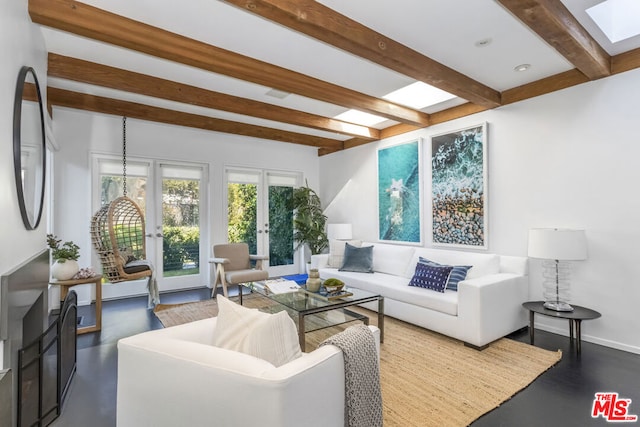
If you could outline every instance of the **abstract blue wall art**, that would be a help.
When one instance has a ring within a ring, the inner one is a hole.
[[[432,190],[432,229],[434,246],[459,246],[488,249],[487,236],[487,166],[486,131],[487,127],[486,123],[478,126],[431,137]]]
[[[421,178],[421,141],[418,139],[413,141],[389,147],[378,149],[378,190],[379,240],[384,241],[402,242],[410,244],[422,244],[421,221],[422,217]]]

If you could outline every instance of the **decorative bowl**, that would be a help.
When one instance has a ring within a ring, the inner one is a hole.
[[[342,290],[344,286],[344,283],[342,283],[342,284],[334,286],[324,286],[327,292],[330,293],[337,292]]]

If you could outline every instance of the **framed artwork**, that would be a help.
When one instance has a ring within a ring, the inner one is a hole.
[[[488,184],[487,165],[487,123],[456,131],[431,137],[432,191],[432,229],[434,246],[452,246],[483,249],[488,249],[487,214],[487,188]]]
[[[421,138],[406,143],[378,149],[377,154],[378,178],[378,220],[379,240],[399,243],[422,244],[422,219]]]

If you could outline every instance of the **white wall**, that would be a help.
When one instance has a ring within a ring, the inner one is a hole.
[[[46,233],[47,213],[45,209],[39,228],[33,231],[27,231],[24,226],[20,214],[15,184],[13,162],[13,109],[17,77],[21,67],[25,65],[33,67],[37,75],[41,89],[46,88],[46,55],[43,38],[39,28],[31,23],[27,10],[27,0],[0,1],[0,86],[0,248],[0,274],[7,272],[36,254],[46,247]],[[3,366],[2,355],[0,351],[0,366]],[[43,96],[47,97],[44,89]]]
[[[583,340],[640,353],[640,318],[637,314],[637,304],[640,299],[640,265],[638,261],[640,236],[640,198],[636,187],[640,184],[640,141],[636,129],[640,112],[640,69],[389,139],[373,144],[322,157],[320,163],[321,197],[328,205],[329,222],[353,222],[354,237],[377,241],[376,148],[421,137],[424,141],[424,180],[425,196],[423,225],[427,247],[431,245],[429,136],[485,122],[488,122],[489,184],[489,253],[526,256],[528,229],[535,227],[573,227],[586,229],[589,247],[589,260],[575,263],[572,285],[573,303],[601,311],[601,319],[583,322]],[[531,260],[530,299],[542,299],[539,261]],[[535,325],[567,336],[568,322],[538,316]]]
[[[0,51],[2,55],[0,62],[0,209],[2,219],[0,223],[0,274],[10,270],[46,247],[46,234],[47,214],[45,210],[38,230],[27,231],[24,226],[20,214],[15,184],[13,162],[13,109],[17,77],[22,65],[28,65],[35,69],[42,91],[43,97],[46,97],[46,61],[47,57],[41,32],[38,26],[32,24],[27,14],[27,0],[0,1]]]
[[[127,156],[166,160],[206,163],[209,167],[210,235],[204,237],[210,244],[226,242],[225,206],[223,202],[224,166],[240,166],[302,172],[311,187],[318,188],[319,162],[316,148],[277,142],[261,141],[251,138],[136,120],[127,118]],[[55,155],[55,176],[54,231],[61,239],[75,241],[81,248],[80,267],[92,266],[92,249],[89,232],[90,221],[93,214],[90,197],[91,191],[91,153],[122,155],[122,118],[118,117],[59,108],[54,108],[54,133],[60,149]],[[79,291],[79,301],[85,304],[90,296],[88,288]]]

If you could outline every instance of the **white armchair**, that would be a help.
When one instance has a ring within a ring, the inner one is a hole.
[[[337,347],[330,345],[321,347],[279,367],[249,355],[213,346],[217,318],[211,318],[164,329],[151,331],[120,340],[118,346],[117,425],[121,427],[228,426],[295,427],[300,426],[321,427],[344,425],[344,395],[345,387],[343,354]],[[379,347],[379,329],[371,327]]]

